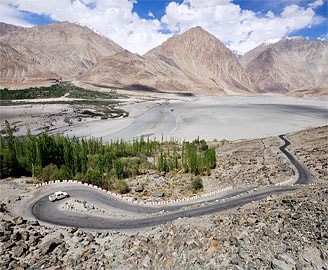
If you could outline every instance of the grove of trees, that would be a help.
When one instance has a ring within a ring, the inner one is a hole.
[[[209,148],[205,141],[197,139],[192,142],[184,142],[180,144],[172,142],[160,142],[153,140],[141,138],[132,142],[116,141],[105,143],[100,139],[71,138],[58,134],[54,136],[44,133],[33,137],[29,129],[25,137],[15,137],[8,122],[6,120],[6,136],[0,136],[0,178],[26,176],[32,176],[41,181],[73,179],[97,185],[108,190],[115,190],[122,193],[129,192],[128,186],[124,179],[154,170],[165,173],[172,171],[181,171],[195,175],[209,174],[216,165],[216,156],[215,149]]]

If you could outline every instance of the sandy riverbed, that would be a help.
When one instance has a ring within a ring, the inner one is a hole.
[[[275,97],[199,97],[194,98],[175,100],[166,100],[166,102],[148,102],[124,106],[125,110],[134,112],[129,118],[81,123],[71,128],[64,128],[59,131],[70,136],[102,137],[105,142],[122,138],[128,140],[138,137],[142,135],[165,139],[192,140],[198,136],[206,140],[221,139],[235,140],[266,137],[323,125],[327,124],[328,114],[327,101]]]
[[[121,139],[131,140],[142,135],[160,139],[192,140],[199,137],[206,140],[223,139],[234,140],[266,137],[324,125],[328,125],[328,99],[300,99],[294,98],[265,96],[249,97],[220,97],[216,96],[196,97],[184,97],[172,95],[144,94],[121,101],[119,107],[129,112],[129,117],[123,118],[102,120],[98,118],[78,119],[74,118],[72,106],[67,104],[59,104],[64,100],[58,99],[58,104],[51,103],[2,106],[0,110],[2,127],[6,118],[12,125],[16,125],[17,135],[23,135],[26,131],[27,124],[34,134],[42,132],[46,127],[52,133],[59,132],[69,136],[102,138],[106,141]]]

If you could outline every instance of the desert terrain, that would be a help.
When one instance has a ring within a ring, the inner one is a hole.
[[[36,188],[31,178],[9,179],[1,180],[1,245],[0,254],[2,269],[38,268],[65,269],[87,268],[94,269],[159,269],[164,268],[181,269],[233,269],[265,268],[280,269],[326,269],[328,260],[327,209],[328,176],[327,172],[328,126],[290,133],[286,136],[293,142],[288,149],[310,170],[314,185],[305,186],[293,191],[279,195],[272,195],[263,200],[245,205],[228,211],[201,217],[183,218],[157,226],[138,230],[92,230],[60,227],[35,221],[32,217],[24,215],[24,203],[45,192],[44,188]],[[277,149],[282,143],[274,136],[260,139],[215,142],[219,165],[210,177],[204,177],[204,193],[220,189],[228,184],[237,187],[251,185],[260,186],[284,181],[295,177],[295,172],[285,157]],[[175,185],[169,184],[175,181],[168,176],[145,175],[128,183],[132,188],[147,177],[151,179],[143,188],[149,192],[143,194],[139,200],[158,200],[158,187],[165,188],[165,198],[175,198],[180,195],[189,196],[183,175]],[[108,212],[91,201],[83,201],[70,198],[59,203],[59,207],[69,212],[100,216],[124,217],[126,213]]]
[[[122,117],[103,119],[101,116],[104,110],[104,104],[99,105],[95,102],[71,104],[75,100],[65,96],[58,98],[48,99],[18,100],[8,104],[3,103],[0,109],[2,133],[4,130],[4,119],[8,120],[17,135],[25,135],[28,126],[33,134],[37,134],[46,131],[54,134],[58,132],[69,136],[102,138],[104,142],[114,140],[132,140],[141,136],[163,140],[191,141],[198,137],[207,141],[220,140],[234,140],[267,137],[327,124],[327,97],[317,98],[299,98],[272,96],[250,96],[246,97],[234,96],[183,96],[175,94],[162,94],[150,92],[138,91],[116,90],[120,98],[114,100],[116,108],[121,109],[129,114]],[[89,89],[107,92],[114,91],[101,87],[94,87]],[[94,112],[92,116],[82,113],[86,111]],[[112,101],[105,101],[108,105]]]
[[[216,191],[253,187],[264,187],[284,183],[291,186],[298,176],[295,169],[279,149],[283,142],[277,135],[285,133],[292,144],[287,149],[309,169],[314,185],[304,187],[279,195],[272,195],[263,200],[217,214],[188,218],[184,217],[158,226],[129,230],[96,230],[62,227],[38,221],[24,210],[26,203],[57,188],[55,186],[36,188],[32,178],[6,179],[0,181],[1,213],[0,257],[1,265],[8,269],[30,268],[71,269],[81,268],[100,269],[159,269],[163,268],[182,269],[231,269],[259,268],[288,269],[327,269],[327,199],[328,185],[327,160],[328,150],[327,100],[315,98],[302,99],[271,96],[238,97],[186,96],[138,91],[116,90],[120,97],[115,102],[115,106],[127,113],[124,117],[102,119],[104,100],[100,103],[75,103],[66,96],[52,99],[15,101],[1,106],[1,124],[4,131],[4,119],[8,120],[17,135],[25,135],[28,126],[34,135],[46,131],[52,134],[59,132],[69,136],[103,138],[104,142],[121,138],[129,140],[143,136],[165,140],[192,140],[198,137],[206,139],[216,150],[217,166],[208,176],[202,176],[204,188],[200,196]],[[126,180],[132,192],[124,196],[124,200],[146,203],[187,199],[195,196],[190,188],[191,175],[180,172],[167,174],[149,173]],[[94,201],[71,197],[60,202],[59,209],[68,213],[120,219],[145,217],[139,213],[130,213],[109,208]],[[208,205],[206,197],[194,206]],[[90,116],[80,112],[87,110],[93,112]],[[114,91],[95,87],[96,91]],[[146,214],[146,218],[155,214]]]
[[[180,143],[198,138],[206,140],[216,150],[216,167],[207,175],[202,175],[203,188],[196,196],[191,188],[192,175],[178,171],[163,173],[154,170],[126,179],[130,192],[124,195],[104,193],[96,187],[69,182],[43,184],[31,177],[0,179],[0,269],[220,269],[298,269],[328,269],[328,120],[327,63],[327,41],[299,38],[285,38],[273,44],[261,44],[241,57],[237,57],[217,38],[200,27],[194,27],[185,32],[174,36],[142,56],[131,53],[110,40],[85,27],[67,22],[58,22],[52,24],[27,28],[0,23],[0,88],[16,89],[21,89],[33,86],[63,86],[66,91],[55,98],[36,99],[34,94],[26,99],[13,100],[0,98],[0,133],[6,134],[6,119],[9,123],[15,136],[24,136],[29,129],[34,136],[44,132],[82,138],[101,138],[104,143],[121,139],[131,141],[140,137]],[[113,98],[85,96],[72,98],[69,89],[72,85],[109,94]],[[50,202],[48,196],[59,189],[68,191],[71,196],[60,201]],[[281,148],[283,144],[281,133],[290,143],[286,150],[301,165],[297,167]],[[114,224],[130,224],[126,228],[94,226],[95,221]],[[306,185],[299,184],[300,167],[306,170]],[[83,220],[73,227],[70,222]],[[38,218],[34,214],[48,211]],[[145,223],[155,219],[158,223]]]

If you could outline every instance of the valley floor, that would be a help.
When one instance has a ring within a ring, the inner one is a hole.
[[[64,103],[69,99],[64,97],[56,99],[26,101],[22,104],[18,103],[5,105],[0,107],[2,133],[4,129],[4,119],[8,120],[17,135],[24,135],[28,126],[34,135],[45,130],[53,134],[59,132],[69,136],[101,138],[105,141],[118,140],[132,140],[141,136],[155,138],[159,140],[192,140],[198,137],[207,141],[263,138],[314,127],[327,125],[328,113],[327,98],[317,99],[301,99],[285,97],[260,96],[250,97],[221,97],[217,96],[197,97],[183,97],[171,94],[157,94],[153,93],[121,91],[125,94],[129,94],[129,98],[117,100],[117,107],[129,113],[129,117],[111,118],[103,120],[98,116],[91,117],[79,114],[83,109],[95,112],[102,109],[96,105],[75,105]]]

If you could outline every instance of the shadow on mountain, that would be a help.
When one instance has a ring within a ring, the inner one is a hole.
[[[139,90],[153,92],[160,93],[162,92],[158,90],[158,89],[144,85],[138,84],[134,84],[130,85],[126,85],[127,89],[135,90]]]

